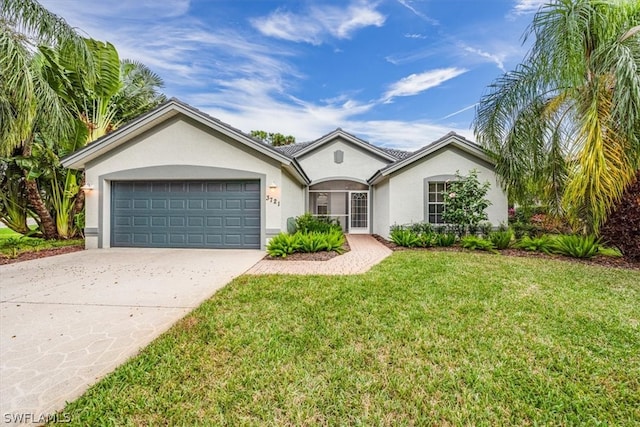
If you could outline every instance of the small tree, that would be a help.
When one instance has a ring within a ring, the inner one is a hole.
[[[444,222],[458,226],[461,235],[469,228],[477,228],[479,223],[488,219],[486,212],[486,208],[492,204],[485,197],[490,187],[489,181],[481,184],[478,179],[478,173],[475,169],[470,171],[468,176],[461,176],[458,170],[456,173],[456,180],[448,182],[447,190],[443,192],[444,206],[444,211],[442,217]]]

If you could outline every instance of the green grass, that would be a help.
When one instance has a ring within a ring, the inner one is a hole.
[[[0,228],[0,254],[10,258],[14,258],[25,252],[29,252],[38,251],[60,247],[78,245],[83,245],[84,239],[56,240],[46,240],[38,238],[26,237],[7,228]]]
[[[479,253],[399,251],[365,275],[334,277],[306,276],[241,276],[144,350],[64,409],[76,425],[512,425],[637,425],[640,421],[640,280],[639,272],[538,259],[502,257]]]

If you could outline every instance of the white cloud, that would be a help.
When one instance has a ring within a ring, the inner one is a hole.
[[[372,143],[414,151],[452,130],[464,134],[469,131],[432,123],[427,120],[410,121],[392,120],[363,120],[364,115],[389,98],[366,101],[358,100],[358,92],[353,90],[340,93],[326,93],[323,100],[301,100],[290,95],[305,77],[293,63],[300,47],[286,46],[268,39],[257,37],[253,29],[206,25],[196,17],[187,15],[188,1],[174,0],[175,10],[149,2],[124,2],[105,0],[94,7],[80,0],[55,1],[43,0],[46,7],[64,17],[71,25],[84,29],[92,37],[113,42],[123,57],[139,60],[164,77],[167,84],[166,94],[180,99],[244,131],[258,129],[295,135],[299,141],[313,140],[339,126]],[[368,22],[378,25],[384,24],[384,17],[371,6],[361,2],[344,8],[312,8],[313,13],[327,12],[319,19],[323,27],[316,37],[347,37]],[[392,96],[407,96],[428,89],[452,77],[433,75],[431,80],[425,79],[433,71],[408,77],[392,85],[386,93]],[[132,17],[127,20],[117,19],[119,15]],[[448,69],[461,73],[466,70]],[[150,15],[158,19],[146,19]]]
[[[506,72],[504,64],[504,60],[506,56],[504,53],[494,54],[485,51],[481,49],[471,47],[467,45],[462,44],[461,46],[464,51],[475,54],[483,58],[485,58],[496,64],[496,65],[501,71]]]
[[[532,13],[536,12],[540,7],[550,0],[517,0],[513,8],[512,13],[516,15],[520,15]]]
[[[416,39],[426,39],[426,36],[422,34],[416,33],[407,33],[403,35],[405,38]]]
[[[395,97],[415,95],[434,87],[438,86],[444,82],[465,73],[468,70],[452,67],[448,68],[436,69],[417,74],[412,74],[392,84],[383,97],[385,102],[389,102]]]
[[[397,0],[399,4],[400,4],[422,19],[426,22],[432,25],[439,25],[439,22],[436,20],[419,11],[414,7],[411,4],[411,0]]]
[[[385,21],[386,17],[376,10],[376,6],[363,1],[352,3],[346,7],[338,7],[329,5],[313,6],[303,13],[294,13],[279,8],[266,17],[250,19],[252,26],[267,36],[295,42],[304,42],[316,45],[320,45],[329,36],[339,39],[347,39],[357,30],[370,26],[381,27]]]

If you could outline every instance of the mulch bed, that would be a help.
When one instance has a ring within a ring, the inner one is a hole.
[[[334,251],[324,251],[313,253],[295,253],[287,256],[286,258],[274,257],[267,255],[263,258],[264,260],[281,261],[327,261],[335,257],[343,254],[350,251],[350,248],[348,243],[345,239],[345,243],[342,248],[343,251],[342,254]]]
[[[26,252],[20,254],[15,257],[10,257],[4,254],[0,254],[0,265],[9,264],[24,261],[42,258],[74,252],[84,250],[84,246],[80,245],[76,245],[74,246],[68,246],[60,247],[56,248],[44,249],[38,251],[34,251]]]
[[[614,268],[618,268],[634,270],[640,270],[640,262],[634,262],[622,257],[615,257],[597,256],[590,259],[583,259],[567,257],[560,255],[548,255],[540,252],[528,251],[513,248],[499,251],[502,255],[519,257],[547,259],[589,265],[593,265]],[[408,248],[399,246],[392,242],[385,239],[378,235],[373,235],[374,238],[393,251],[403,251],[407,250],[422,251],[442,251],[471,252],[458,246],[444,247],[418,248]]]

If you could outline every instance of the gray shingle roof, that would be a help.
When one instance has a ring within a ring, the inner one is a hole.
[[[274,148],[284,154],[291,157],[295,157],[296,153],[323,138],[320,138],[315,140],[302,142],[288,145],[275,147]],[[412,154],[411,152],[390,148],[377,146],[359,138],[357,139],[364,143],[382,150],[391,156],[398,160],[404,159]],[[337,130],[341,130],[339,127]]]

